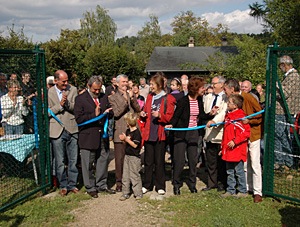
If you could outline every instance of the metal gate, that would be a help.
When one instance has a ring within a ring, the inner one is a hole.
[[[36,193],[40,191],[45,192],[46,188],[51,185],[49,142],[48,129],[47,96],[45,77],[45,52],[37,47],[33,50],[0,50],[0,81],[1,103],[1,112],[2,122],[0,142],[0,212],[10,207]],[[21,131],[13,131],[20,126],[23,130]],[[12,74],[16,74],[16,77],[10,78]],[[22,115],[17,113],[22,112]],[[3,128],[5,129],[3,134]]]
[[[264,157],[263,186],[263,194],[273,196],[298,202],[300,202],[300,173],[299,169],[300,143],[299,130],[297,126],[299,120],[296,115],[300,112],[300,78],[298,73],[295,69],[299,69],[300,63],[300,47],[279,47],[276,43],[268,49],[266,81],[266,104],[264,130],[264,144],[265,142]],[[294,68],[290,70],[290,65]]]

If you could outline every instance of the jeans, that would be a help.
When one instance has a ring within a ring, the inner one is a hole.
[[[290,127],[284,124],[277,122],[276,122],[275,127],[274,149],[274,162],[280,165],[285,165],[289,167],[293,167],[293,157],[288,154],[292,154],[292,150],[290,134],[289,129]],[[288,122],[285,115],[275,115],[275,121]]]
[[[5,130],[5,134],[8,135],[12,135],[14,134],[19,135],[23,134],[24,128],[24,124],[16,125],[10,125],[6,123],[7,124],[3,124]]]
[[[237,185],[237,190],[241,193],[247,193],[246,182],[245,174],[244,169],[244,162],[242,161],[238,162],[226,162],[227,180],[227,184],[228,186],[226,191],[232,194],[235,194],[236,192],[236,187]]]
[[[71,190],[75,188],[77,183],[78,171],[77,166],[76,168],[78,153],[78,147],[77,142],[78,138],[78,134],[69,134],[64,130],[62,134],[56,139],[51,139],[52,147],[54,154],[56,170],[56,175],[60,185],[60,188],[63,189]],[[67,157],[68,163],[66,163],[65,157]]]

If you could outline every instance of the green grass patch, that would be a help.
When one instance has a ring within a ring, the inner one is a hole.
[[[41,197],[35,198],[23,203],[18,205],[12,209],[0,214],[0,226],[64,226],[68,223],[73,221],[74,217],[71,212],[73,210],[80,206],[80,202],[84,200],[90,199],[89,195],[82,193],[75,195],[71,194],[65,197],[58,196],[48,197]]]
[[[271,198],[264,198],[263,202],[258,204],[253,203],[253,200],[251,196],[244,198],[221,198],[219,192],[198,192],[198,194],[192,194],[187,190],[183,190],[181,196],[173,196],[163,201],[146,201],[152,205],[154,211],[160,211],[160,217],[167,221],[162,226],[269,226],[282,226],[283,223],[287,226],[299,226],[300,220],[300,206],[286,202],[279,202]]]

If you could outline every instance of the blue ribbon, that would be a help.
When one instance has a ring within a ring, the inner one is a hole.
[[[165,128],[166,131],[188,131],[201,129],[206,127],[206,125],[202,125],[200,126],[189,128]],[[240,118],[232,120],[231,122],[239,121],[251,118],[263,113],[264,112],[266,111],[264,109],[260,111],[253,114],[247,116],[243,118]],[[218,122],[220,123],[212,124],[210,125],[212,126],[216,126],[221,125],[226,123],[224,122]]]
[[[38,122],[37,107],[37,98],[35,97],[32,98],[33,115],[34,131],[35,137],[36,149],[40,148],[39,147],[39,142],[38,127]]]
[[[107,134],[108,128],[108,113],[103,113],[105,114],[102,114],[96,117],[86,121],[77,125],[79,127],[95,122],[100,120],[105,117],[106,117],[104,125],[104,129],[103,136],[101,137],[106,138],[108,138],[108,132]],[[57,122],[63,126],[63,124],[60,120],[53,112],[50,108],[48,108],[48,112]]]

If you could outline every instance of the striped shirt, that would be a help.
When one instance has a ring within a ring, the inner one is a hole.
[[[199,110],[198,101],[196,100],[190,100],[190,113],[189,126],[188,126],[189,128],[194,127],[198,126],[197,125],[197,119],[199,114]]]

